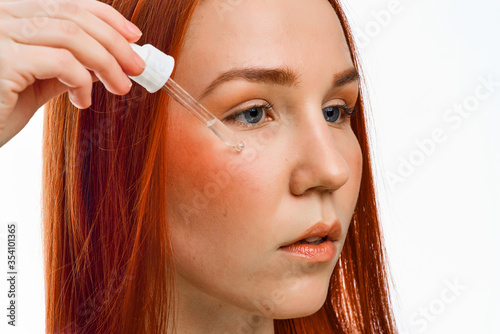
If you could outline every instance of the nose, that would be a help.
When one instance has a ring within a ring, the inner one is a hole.
[[[336,141],[334,133],[337,130],[337,137],[342,135],[342,130],[334,128],[327,123],[322,114],[315,109],[307,112],[308,117],[302,117],[295,129],[293,144],[294,160],[294,165],[290,179],[290,191],[295,195],[301,195],[314,189],[319,191],[331,193],[341,187],[348,181],[350,174],[349,167],[340,150]]]

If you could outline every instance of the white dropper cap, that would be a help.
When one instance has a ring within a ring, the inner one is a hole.
[[[145,61],[146,66],[143,72],[138,76],[130,76],[130,78],[143,87],[150,93],[154,93],[161,89],[165,91],[179,103],[189,112],[197,118],[227,145],[234,148],[237,152],[241,152],[245,147],[244,143],[237,137],[235,133],[228,128],[212,114],[207,110],[171,79],[169,79],[174,67],[174,59],[149,44],[141,46],[131,43],[133,50]]]
[[[143,87],[149,92],[152,93],[156,92],[161,89],[168,80],[173,70],[175,62],[174,58],[162,52],[150,44],[146,44],[142,46],[131,43],[132,49],[146,62],[146,66],[143,72],[138,76],[130,76],[130,78]]]

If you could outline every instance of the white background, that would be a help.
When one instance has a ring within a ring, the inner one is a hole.
[[[500,204],[500,156],[499,152],[500,100],[500,40],[500,2],[495,0],[440,0],[344,0],[345,6],[358,37],[370,95],[377,182],[386,242],[396,289],[395,306],[401,333],[500,333],[500,288],[497,284],[500,280],[500,215],[497,209]],[[41,149],[43,111],[39,111],[21,133],[0,149],[0,307],[0,333],[44,333],[44,306],[40,219]],[[17,319],[18,326],[14,329],[6,325],[7,290],[6,279],[6,225],[13,221],[17,223],[18,278]],[[429,143],[435,131],[440,131],[439,142]],[[489,80],[498,83],[488,89],[482,82]],[[463,117],[452,110],[464,109]]]

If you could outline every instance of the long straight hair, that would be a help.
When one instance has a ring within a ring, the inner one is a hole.
[[[170,329],[175,315],[174,270],[168,229],[166,187],[166,136],[168,129],[168,119],[165,112],[170,100],[165,94],[150,94],[137,85],[124,97],[112,95],[99,83],[94,83],[91,107],[85,110],[74,108],[65,93],[47,104],[44,121],[43,154],[43,199],[42,214],[46,299],[46,333],[119,333],[123,334],[142,333],[164,334]],[[331,279],[327,300],[319,311],[307,317],[274,321],[276,333],[397,333],[389,293],[390,284],[385,253],[379,223],[372,173],[362,91],[356,106],[358,113],[350,123],[362,149],[363,163],[360,193],[344,247]],[[140,27],[143,33],[142,42],[152,44],[175,58],[179,55],[191,17],[200,0],[115,0],[106,1]],[[345,16],[337,1],[330,0],[342,25],[355,67],[361,71],[352,35]]]

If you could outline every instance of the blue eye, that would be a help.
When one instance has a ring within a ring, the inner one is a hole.
[[[334,123],[338,121],[342,116],[342,114],[349,118],[353,116],[355,112],[354,107],[350,108],[346,105],[344,104],[342,105],[330,106],[323,109],[323,113],[326,121]]]
[[[243,111],[230,116],[225,120],[227,121],[237,123],[237,125],[241,125],[241,126],[250,128],[258,126],[260,122],[265,116],[268,111],[272,110],[272,104],[266,103],[262,105],[255,105]]]
[[[262,105],[255,105],[243,111],[234,114],[226,118],[224,121],[234,123],[239,126],[250,128],[255,128],[264,123],[261,120],[265,119],[267,113],[272,111],[273,106],[267,102]],[[347,118],[352,117],[355,113],[355,107],[350,108],[345,104],[341,104],[339,105],[330,106],[323,109],[323,113],[324,117],[327,122],[341,124]]]
[[[335,106],[331,106],[333,107],[328,107],[323,109],[323,113],[325,118],[328,122],[335,122],[339,119],[341,115],[341,111],[339,107]]]
[[[240,113],[238,116],[243,116],[244,120],[249,123],[258,123],[262,118],[265,112],[263,109],[265,108],[261,106],[255,106]],[[234,118],[237,119],[237,117]]]

